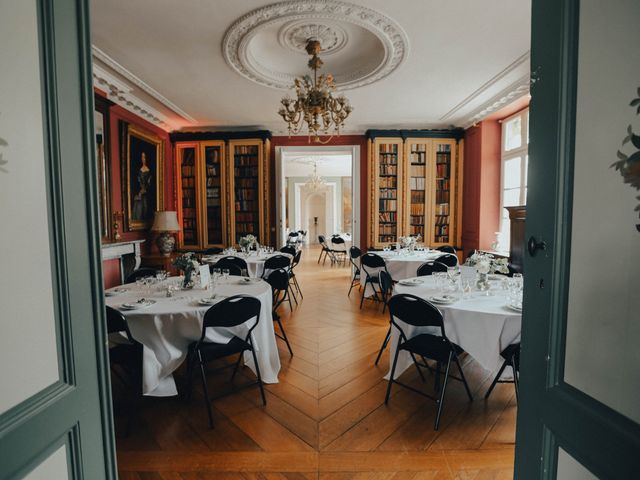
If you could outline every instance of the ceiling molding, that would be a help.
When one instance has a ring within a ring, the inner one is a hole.
[[[518,99],[528,94],[530,90],[530,75],[526,74],[486,102],[480,107],[473,112],[462,122],[463,128],[467,128],[477,123],[487,116],[497,111]]]
[[[293,73],[276,71],[273,67],[264,65],[252,54],[250,46],[252,39],[264,29],[285,22],[284,32],[280,34],[286,38],[289,28],[295,28],[295,32],[290,32],[291,36],[296,36],[299,32],[320,30],[332,41],[333,54],[348,44],[348,37],[339,33],[341,29],[340,24],[353,25],[373,34],[384,50],[382,58],[376,59],[369,65],[358,65],[356,69],[342,75],[337,72],[333,72],[338,90],[347,90],[367,85],[385,78],[398,68],[409,55],[409,41],[407,35],[399,24],[390,18],[376,11],[363,6],[336,0],[289,0],[256,9],[239,18],[226,32],[222,44],[222,53],[228,65],[239,74],[248,79],[259,84],[278,89],[290,89],[296,77]],[[300,43],[291,41],[295,45]]]
[[[93,67],[93,82],[94,86],[106,92],[110,100],[128,110],[138,115],[144,119],[168,131],[174,130],[175,126],[167,116],[155,109],[132,94],[132,88],[128,85],[103,68],[94,64]]]
[[[443,121],[450,118],[486,92],[507,76],[526,63],[530,62],[530,52],[528,49],[527,51],[504,69],[482,85],[450,110],[439,119]],[[488,101],[483,107],[487,105]]]
[[[128,81],[148,94],[167,108],[191,123],[197,123],[197,120],[190,115],[141,79],[96,46],[92,44],[92,53],[93,57],[99,60]]]

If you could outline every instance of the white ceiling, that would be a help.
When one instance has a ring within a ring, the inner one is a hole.
[[[168,130],[188,127],[267,128],[276,134],[284,132],[284,122],[276,115],[280,99],[286,91],[258,84],[242,76],[226,63],[222,54],[222,41],[226,32],[241,16],[273,2],[257,0],[92,0],[92,42],[94,46],[95,85],[114,93],[113,98]],[[368,128],[442,128],[468,125],[527,93],[529,65],[530,23],[530,0],[392,0],[352,0],[355,4],[368,7],[394,20],[405,32],[409,44],[408,55],[394,72],[374,83],[344,92],[355,109],[347,121],[347,132],[361,132]],[[286,63],[297,57],[303,68],[307,58],[295,52],[282,52],[293,57],[282,61]],[[362,45],[351,41],[342,49],[362,52]],[[331,61],[327,55],[324,71],[331,72]],[[259,60],[273,61],[273,52]]]
[[[325,177],[351,177],[352,173],[352,159],[350,154],[337,153],[333,154],[321,153],[323,154],[315,154],[311,153],[306,155],[292,154],[283,154],[283,169],[285,177],[306,177],[313,173],[315,163],[318,175]]]

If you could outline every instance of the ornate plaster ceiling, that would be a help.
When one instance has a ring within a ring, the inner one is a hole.
[[[337,0],[325,0],[307,1],[291,0],[270,5],[251,11],[234,22],[224,36],[222,49],[225,60],[239,74],[257,83],[279,89],[290,89],[295,77],[308,73],[306,62],[308,56],[305,50],[306,40],[313,39],[321,41],[322,51],[321,57],[325,63],[323,71],[332,73],[339,91],[368,85],[385,77],[398,68],[408,54],[409,42],[404,30],[392,19],[369,8]]]

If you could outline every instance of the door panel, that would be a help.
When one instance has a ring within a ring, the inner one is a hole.
[[[633,406],[638,397],[637,353],[626,351],[639,342],[638,330],[630,321],[637,295],[624,286],[637,274],[638,233],[636,227],[634,191],[610,165],[615,161],[630,122],[637,124],[636,110],[629,111],[629,104],[637,94],[640,62],[637,57],[639,4],[633,0],[602,2],[595,0],[535,0],[532,5],[532,74],[526,238],[545,243],[545,247],[525,257],[525,307],[523,316],[520,396],[516,441],[516,479],[569,478],[582,468],[598,478],[632,478],[640,445],[640,427],[625,406]],[[629,89],[627,98],[618,90]]]
[[[0,156],[0,192],[3,208],[10,208],[11,221],[2,211],[4,226],[9,222],[12,229],[2,231],[2,276],[10,279],[7,288],[0,289],[3,308],[0,344],[0,364],[12,366],[11,371],[2,370],[3,409],[0,415],[0,479],[33,478],[49,472],[48,478],[116,478],[115,467],[100,255],[100,236],[96,167],[93,140],[93,108],[87,2],[79,0],[3,0],[0,31],[14,36],[8,44],[11,48],[2,50],[3,86],[0,102]],[[24,52],[31,74],[21,71],[5,75],[5,67],[20,63]],[[4,196],[14,188],[10,183],[21,185],[21,195]],[[29,389],[18,389],[23,380],[30,383]],[[25,222],[28,227],[17,230],[16,222]],[[43,108],[33,109],[39,98]],[[33,41],[36,46],[37,57],[33,57]],[[29,168],[29,176],[25,179],[25,168]],[[16,57],[4,58],[5,52]],[[16,238],[24,243],[15,246]]]

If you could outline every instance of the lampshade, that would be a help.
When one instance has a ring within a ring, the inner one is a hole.
[[[180,231],[180,226],[177,219],[177,212],[173,211],[155,211],[154,221],[151,230],[156,231],[167,232]]]

